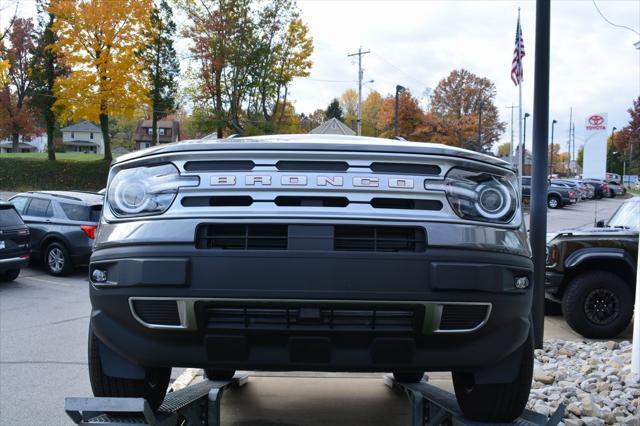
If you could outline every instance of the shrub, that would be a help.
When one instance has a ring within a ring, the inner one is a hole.
[[[40,159],[10,158],[0,158],[0,190],[13,191],[42,190],[79,190],[96,191],[105,188],[109,169],[109,163],[104,161],[75,161],[63,160],[51,161]]]

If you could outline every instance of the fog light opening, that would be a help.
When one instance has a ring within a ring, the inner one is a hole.
[[[528,288],[529,284],[529,279],[526,277],[517,277],[514,282],[515,287],[518,289],[524,289]]]
[[[92,273],[92,279],[94,282],[103,283],[107,281],[107,272],[104,270],[98,269],[94,269]]]

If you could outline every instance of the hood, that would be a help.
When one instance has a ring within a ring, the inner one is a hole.
[[[116,164],[153,155],[178,152],[228,150],[272,150],[321,151],[380,152],[456,156],[487,163],[515,171],[509,163],[496,157],[460,148],[439,144],[423,142],[414,142],[368,137],[333,135],[296,134],[292,135],[275,135],[233,138],[229,139],[212,139],[190,140],[161,145],[119,156],[112,164]]]
[[[618,228],[600,227],[584,227],[577,229],[569,229],[551,233],[547,233],[546,238],[546,242],[548,243],[558,236],[573,236],[578,237],[587,236],[628,235],[633,235],[638,234],[638,230]]]

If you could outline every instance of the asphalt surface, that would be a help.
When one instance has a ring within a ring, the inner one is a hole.
[[[87,370],[86,343],[90,309],[86,269],[78,271],[70,277],[62,278],[51,277],[39,267],[31,267],[24,270],[16,282],[0,283],[0,425],[72,425],[63,410],[65,396],[91,396]],[[276,374],[261,373],[252,376],[248,385],[241,389],[230,391],[223,399],[223,424],[248,426],[267,425],[384,425],[407,424],[409,406],[404,396],[388,389],[383,385],[379,375],[363,374],[280,373]],[[549,213],[549,232],[592,224],[595,215],[598,219],[609,217],[622,200],[614,199],[583,203]],[[581,337],[572,332],[560,317],[547,317],[545,334],[549,337],[581,340]],[[448,372],[429,375],[432,383],[451,390]],[[620,339],[631,338],[629,329]],[[182,372],[174,369],[173,378]]]

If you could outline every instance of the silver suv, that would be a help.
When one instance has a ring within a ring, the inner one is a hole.
[[[172,366],[204,368],[208,378],[229,378],[237,370],[392,371],[400,381],[421,381],[424,371],[452,371],[457,398],[465,415],[473,419],[502,421],[515,419],[522,411],[529,393],[533,366],[530,316],[532,263],[513,169],[505,162],[486,155],[442,145],[342,136],[290,135],[189,142],[157,147],[120,157],[110,169],[105,205],[90,265],[92,307],[89,368],[93,392],[98,396],[143,396],[156,408],[164,397]]]

